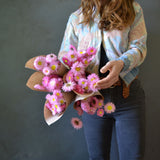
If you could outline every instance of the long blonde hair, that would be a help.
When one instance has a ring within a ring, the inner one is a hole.
[[[105,4],[102,7],[101,2],[101,0],[81,0],[81,4],[80,6],[82,9],[83,16],[84,18],[82,22],[80,23],[88,24],[94,19],[97,14],[100,14],[101,16],[100,20],[98,25],[100,29],[105,30],[111,30],[116,29],[121,30],[128,26],[132,24],[135,18],[135,13],[133,5],[134,0],[106,0]],[[95,12],[96,10],[96,14],[92,14]]]

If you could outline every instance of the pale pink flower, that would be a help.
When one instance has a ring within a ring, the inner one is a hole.
[[[86,90],[84,91],[88,93],[92,91],[90,87],[89,83],[89,81],[84,89]]]
[[[49,75],[53,72],[52,71],[50,67],[44,67],[42,71],[44,75],[48,76]]]
[[[88,101],[84,100],[82,100],[81,103],[81,107],[83,111],[88,112],[90,111],[90,105]]]
[[[47,87],[50,91],[54,91],[52,90],[56,89],[58,81],[57,78],[54,78],[50,79],[50,80]]]
[[[85,50],[81,50],[77,52],[78,57],[81,58],[85,57],[86,55],[86,51]]]
[[[64,105],[66,103],[64,98],[62,97],[60,98],[59,98],[58,102],[60,105]]]
[[[34,61],[34,66],[36,69],[41,71],[47,64],[45,57],[41,56],[37,57]]]
[[[84,74],[85,69],[83,64],[81,62],[77,62],[73,64],[71,68],[74,73]]]
[[[87,50],[88,55],[95,55],[97,50],[95,50],[97,49],[93,47],[89,47]]]
[[[104,110],[99,108],[97,111],[97,115],[101,117],[103,117],[104,113]]]
[[[51,96],[47,95],[46,97],[47,101],[48,99],[49,101],[52,105],[57,104],[57,97],[54,95],[49,95]]]
[[[85,88],[86,87],[88,83],[87,79],[83,78],[82,78],[78,81],[78,85],[82,86],[82,88]]]
[[[44,87],[48,87],[47,86],[50,80],[50,77],[46,76],[44,76],[42,80],[42,84]]]
[[[65,83],[62,87],[62,89],[66,92],[68,92],[74,90],[76,84],[74,83],[76,82],[70,82],[72,81]]]
[[[77,83],[81,78],[85,78],[82,74],[78,73],[74,73],[73,71],[74,75],[74,79]]]
[[[116,108],[114,104],[115,103],[109,102],[104,106],[104,111],[105,109],[106,113],[110,113],[114,112]]]
[[[69,67],[71,67],[72,63],[70,61],[67,57],[63,57],[62,60],[64,63],[65,64]]]
[[[71,51],[69,51],[67,55],[67,56],[70,61],[71,62],[75,62],[77,60],[77,56],[75,52]]]
[[[40,90],[45,90],[46,88],[44,86],[37,84],[33,86],[35,87],[33,88]]]
[[[81,61],[85,67],[87,67],[91,61],[91,58],[83,58]]]
[[[51,63],[49,62],[57,61],[57,56],[55,54],[51,53],[51,54],[46,55],[46,62]]]
[[[99,78],[95,73],[93,73],[89,75],[88,74],[87,79],[91,82],[95,80],[97,80],[98,82]]]
[[[62,91],[57,89],[53,91],[53,96],[54,94],[57,98],[58,99],[62,98],[63,96],[62,92],[60,92]]]
[[[97,104],[97,108],[102,108],[104,106],[104,102],[103,99],[99,99]]]
[[[66,76],[66,80],[67,82],[72,81],[74,80],[74,76],[72,71],[70,70],[67,74]]]
[[[49,65],[51,69],[52,74],[53,73],[57,73],[57,72],[60,66],[59,63],[60,62],[54,61],[49,64]]]
[[[90,85],[90,90],[94,91],[92,92],[97,92],[98,90],[99,89],[95,88],[97,81],[98,80],[93,80],[92,82],[91,80],[89,87]]]
[[[76,129],[78,129],[82,128],[83,125],[82,121],[78,118],[72,118],[71,121],[72,126]]]

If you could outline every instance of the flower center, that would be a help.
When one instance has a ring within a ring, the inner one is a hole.
[[[56,69],[56,66],[54,65],[52,65],[51,69],[54,70]]]
[[[82,69],[80,67],[76,67],[76,71],[80,71]]]
[[[40,61],[39,60],[38,65],[42,65],[42,62]]]
[[[108,110],[112,110],[112,106],[110,104],[107,108]]]
[[[73,55],[71,55],[71,58],[75,58],[75,56]]]

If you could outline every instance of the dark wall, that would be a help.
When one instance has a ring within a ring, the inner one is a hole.
[[[26,81],[33,72],[33,71],[24,68],[25,62],[32,57],[53,52],[57,54],[59,50],[67,20],[70,13],[77,9],[81,0],[0,0],[0,71],[1,75],[0,80],[0,147],[0,160],[76,160],[87,160],[88,156],[83,130],[78,131],[74,130],[70,124],[70,119],[74,116],[78,116],[71,105],[61,119],[49,127],[45,122],[43,116],[43,105],[45,101],[45,97],[46,93],[34,92],[25,86]],[[158,103],[160,86],[159,85],[160,78],[159,71],[159,53],[160,23],[159,19],[160,11],[160,0],[149,1],[151,0],[139,1],[143,8],[148,32],[148,54],[146,59],[141,68],[140,77],[146,93],[146,147],[145,160],[155,160],[160,158],[159,154],[160,142],[160,129],[159,125],[160,119],[160,108]],[[112,160],[116,160],[116,158],[112,158]]]

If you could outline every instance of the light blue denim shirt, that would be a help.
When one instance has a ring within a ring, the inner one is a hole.
[[[96,47],[97,51],[95,58],[91,61],[90,65],[86,69],[87,71],[92,72],[98,74],[99,65],[100,61],[100,46],[103,42],[103,46],[106,52],[107,56],[110,61],[115,60],[123,60],[124,66],[119,76],[123,79],[127,86],[132,82],[139,72],[139,67],[145,59],[147,51],[146,45],[147,37],[147,33],[143,13],[141,6],[137,2],[133,2],[134,9],[136,14],[135,19],[132,25],[128,27],[121,31],[119,30],[103,31],[98,28],[98,23],[100,19],[99,15],[96,16],[93,22],[88,25],[82,24],[79,23],[83,21],[83,15],[81,12],[81,8],[76,11],[70,15],[66,28],[64,36],[58,56],[59,60],[63,63],[62,59],[63,55],[69,51],[69,45],[73,45],[79,50],[87,49],[89,47]]]

